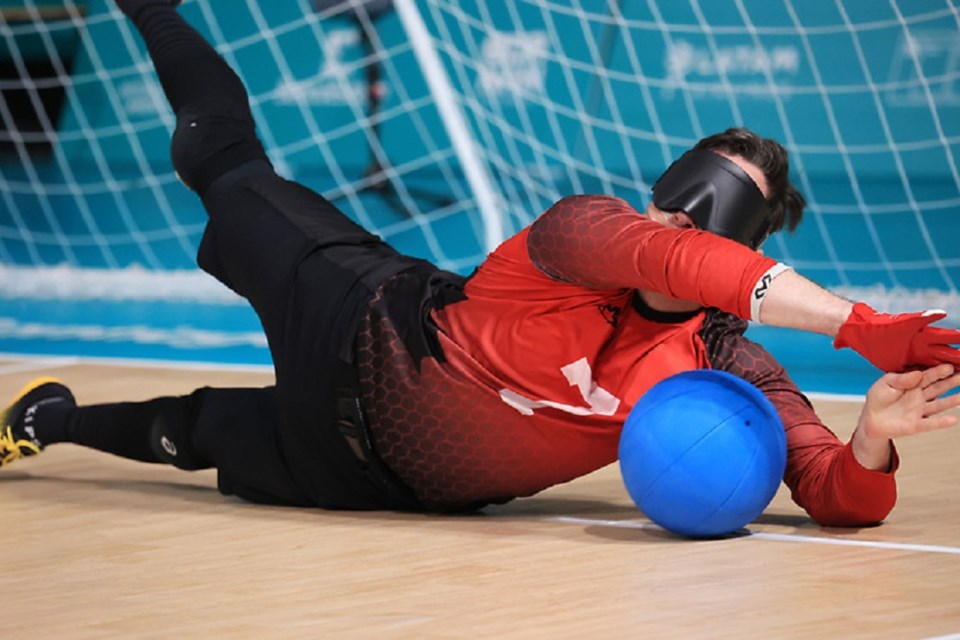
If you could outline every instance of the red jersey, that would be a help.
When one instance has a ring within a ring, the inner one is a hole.
[[[737,244],[702,231],[669,229],[642,216],[622,200],[604,196],[578,196],[562,199],[530,226],[498,247],[470,278],[417,270],[386,281],[376,296],[358,334],[357,349],[363,399],[375,447],[385,463],[431,508],[457,509],[529,495],[586,474],[615,461],[621,428],[633,404],[654,384],[680,371],[718,367],[759,386],[783,418],[788,444],[786,481],[796,502],[821,524],[852,525],[881,521],[897,498],[893,474],[868,471],[820,420],[781,367],[764,349],[743,336],[753,287],[775,262]],[[645,307],[636,290],[656,291],[703,304],[705,311],[667,315]]]

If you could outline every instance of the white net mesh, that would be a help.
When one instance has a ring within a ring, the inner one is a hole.
[[[23,0],[2,12],[5,74],[2,80],[0,156],[0,261],[7,276],[0,286],[7,295],[48,295],[53,291],[83,297],[89,283],[100,283],[90,295],[144,296],[171,295],[170,286],[156,287],[177,270],[180,297],[210,299],[212,290],[202,276],[182,278],[191,270],[205,219],[199,200],[178,182],[169,161],[169,138],[175,123],[138,35],[111,2],[63,3],[53,7],[41,1]],[[280,3],[261,8],[257,2],[188,2],[180,9],[239,73],[249,88],[259,133],[279,171],[322,192],[360,222],[407,251],[428,257],[450,270],[468,270],[484,256],[483,229],[425,85],[395,15],[370,15],[342,5],[318,11],[306,1]]]
[[[494,15],[478,3],[432,0],[424,8],[438,34],[437,45],[447,59],[483,149],[519,227],[564,193],[600,191],[619,195],[645,206],[649,187],[670,160],[704,136],[740,124],[782,141],[792,154],[795,181],[810,201],[807,219],[794,236],[777,235],[765,249],[831,288],[888,309],[935,305],[957,311],[960,252],[953,240],[960,226],[960,12],[954,2],[702,2],[589,2],[511,1]]]
[[[795,181],[810,201],[808,216],[794,236],[776,235],[764,249],[825,285],[886,309],[935,305],[959,315],[960,249],[954,240],[960,225],[960,12],[954,0],[827,1],[763,0],[656,2],[652,0],[504,0],[494,3],[461,0],[325,3],[319,8],[304,0],[187,0],[180,12],[204,33],[246,82],[260,134],[279,172],[312,186],[403,251],[429,258],[448,269],[469,271],[487,250],[492,200],[504,234],[517,230],[560,196],[576,192],[610,192],[645,207],[651,183],[674,157],[705,135],[739,124],[783,141],[792,154]],[[0,262],[7,295],[52,291],[43,279],[62,283],[92,268],[113,292],[179,297],[215,295],[202,278],[185,278],[182,292],[143,284],[167,280],[171,270],[189,274],[205,218],[199,203],[174,177],[166,151],[174,121],[132,26],[107,1],[4,0],[0,36],[3,74],[0,78]],[[403,13],[415,10],[432,37],[411,42]],[[459,122],[443,110],[443,88],[455,97]],[[477,159],[486,180],[471,180],[464,167]],[[476,157],[465,158],[456,138],[465,134]],[[424,66],[424,55],[434,53],[441,67]],[[77,295],[87,277],[65,288]]]

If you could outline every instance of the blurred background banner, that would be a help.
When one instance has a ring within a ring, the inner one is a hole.
[[[501,237],[521,229],[558,198],[571,193],[610,193],[645,208],[652,183],[672,160],[700,138],[731,126],[745,126],[782,142],[792,154],[793,178],[811,204],[797,233],[772,237],[763,249],[830,289],[889,311],[941,307],[960,317],[960,29],[957,0],[741,0],[734,2],[630,0],[393,0],[187,0],[179,11],[209,39],[247,84],[260,135],[279,172],[319,191],[402,251],[433,260],[444,268],[468,274]],[[234,295],[195,268],[194,253],[206,219],[198,199],[176,180],[168,156],[174,120],[137,34],[109,0],[0,0],[0,351],[268,364],[269,360],[256,319]],[[855,357],[833,351],[825,339],[756,327],[750,330],[774,351],[806,389],[860,393],[874,372]]]

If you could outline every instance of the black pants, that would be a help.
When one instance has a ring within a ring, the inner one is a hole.
[[[193,395],[192,438],[218,469],[220,490],[254,501],[355,509],[418,508],[418,502],[379,464],[373,451],[366,450],[360,459],[337,425],[343,417],[337,405],[351,389],[353,336],[358,322],[376,288],[387,277],[409,269],[432,269],[429,263],[403,256],[354,223],[318,194],[277,176],[266,162],[254,159],[217,179],[202,197],[210,218],[197,258],[201,267],[250,301],[261,320],[277,372],[275,389],[207,389]]]
[[[160,459],[187,468],[217,466],[220,490],[258,502],[358,509],[415,509],[420,505],[372,456],[358,457],[338,427],[345,390],[350,387],[353,333],[375,288],[387,277],[408,269],[435,269],[429,263],[400,255],[380,239],[352,222],[320,195],[276,175],[257,137],[245,87],[223,59],[163,0],[140,0],[120,3],[145,40],[163,89],[178,118],[172,145],[172,158],[179,177],[200,195],[210,218],[198,252],[198,265],[249,301],[263,324],[275,366],[276,386],[268,389],[201,389],[191,395],[158,403],[152,446]],[[176,446],[180,439],[178,455],[172,457],[163,444]]]

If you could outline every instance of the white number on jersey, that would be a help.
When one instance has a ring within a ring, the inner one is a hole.
[[[500,396],[503,401],[524,415],[533,415],[535,409],[547,407],[554,408],[575,415],[613,415],[619,406],[620,400],[606,390],[598,386],[592,378],[592,369],[585,357],[561,368],[561,372],[571,386],[576,386],[587,406],[577,406],[565,404],[543,399],[535,400],[526,397],[514,391],[505,388],[500,391]]]

